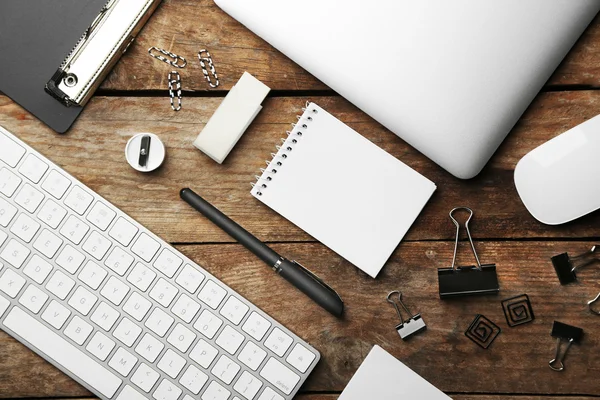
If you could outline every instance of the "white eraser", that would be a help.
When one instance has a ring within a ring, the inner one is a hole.
[[[262,108],[261,104],[271,89],[248,73],[244,72],[241,78],[224,99],[194,142],[194,146],[217,162],[222,163]]]

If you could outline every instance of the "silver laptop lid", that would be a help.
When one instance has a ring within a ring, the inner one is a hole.
[[[299,3],[279,0],[214,0],[221,8],[368,114],[455,176],[466,179],[478,174],[583,31],[600,9],[599,0],[498,0],[494,1],[442,0],[415,1],[411,0],[305,0]]]

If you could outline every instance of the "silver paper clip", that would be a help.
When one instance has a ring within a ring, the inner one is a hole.
[[[393,291],[388,294],[387,299],[388,302],[393,305],[401,321],[400,325],[396,325],[396,329],[402,339],[405,340],[409,337],[426,329],[426,325],[420,314],[412,314],[402,300],[402,293],[398,291]],[[399,305],[404,309],[407,314],[408,318],[404,319],[401,311],[398,305]],[[397,295],[397,300],[392,296]]]

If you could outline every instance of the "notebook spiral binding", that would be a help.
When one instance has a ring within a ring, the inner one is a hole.
[[[260,168],[262,176],[255,176],[257,182],[251,184],[253,188],[256,188],[256,195],[262,196],[264,190],[268,188],[269,182],[273,181],[273,177],[277,172],[277,168],[283,166],[284,162],[292,151],[302,136],[304,130],[308,129],[310,124],[313,120],[312,114],[317,114],[318,110],[314,108],[307,115],[308,108],[311,103],[307,101],[303,109],[303,115],[297,115],[298,123],[292,123],[292,131],[286,131],[288,138],[281,138],[282,146],[276,145],[277,153],[271,153],[272,159],[266,162],[267,168]]]

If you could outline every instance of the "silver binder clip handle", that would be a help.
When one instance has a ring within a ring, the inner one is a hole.
[[[413,335],[426,329],[426,325],[420,314],[413,315],[402,300],[402,293],[398,291],[393,291],[388,294],[386,301],[393,305],[399,318],[401,323],[396,326],[396,329],[401,338],[404,340]],[[407,313],[407,319],[404,320],[400,307]]]
[[[470,245],[476,261],[478,269],[482,270],[481,269],[481,264],[479,258],[475,249],[469,227],[469,223],[475,213],[469,208],[464,206],[455,208],[450,211],[449,215],[456,227],[456,233],[454,250],[452,264],[452,269],[455,270],[455,265],[458,247],[460,230],[460,226],[459,222],[455,219],[453,214],[457,211],[462,210],[469,212],[469,217],[465,223],[465,227]]]
[[[574,340],[575,339],[570,339],[567,343],[567,345],[562,355],[560,354],[561,346],[561,342],[562,342],[561,338],[557,338],[557,345],[555,355],[553,359],[549,363],[549,367],[553,370],[559,372],[563,371],[565,369],[563,361],[566,355]]]
[[[600,311],[595,309],[594,306],[595,303],[600,302],[600,293],[598,293],[598,295],[592,300],[588,301],[588,307],[590,311],[591,312],[597,315],[600,315]]]

